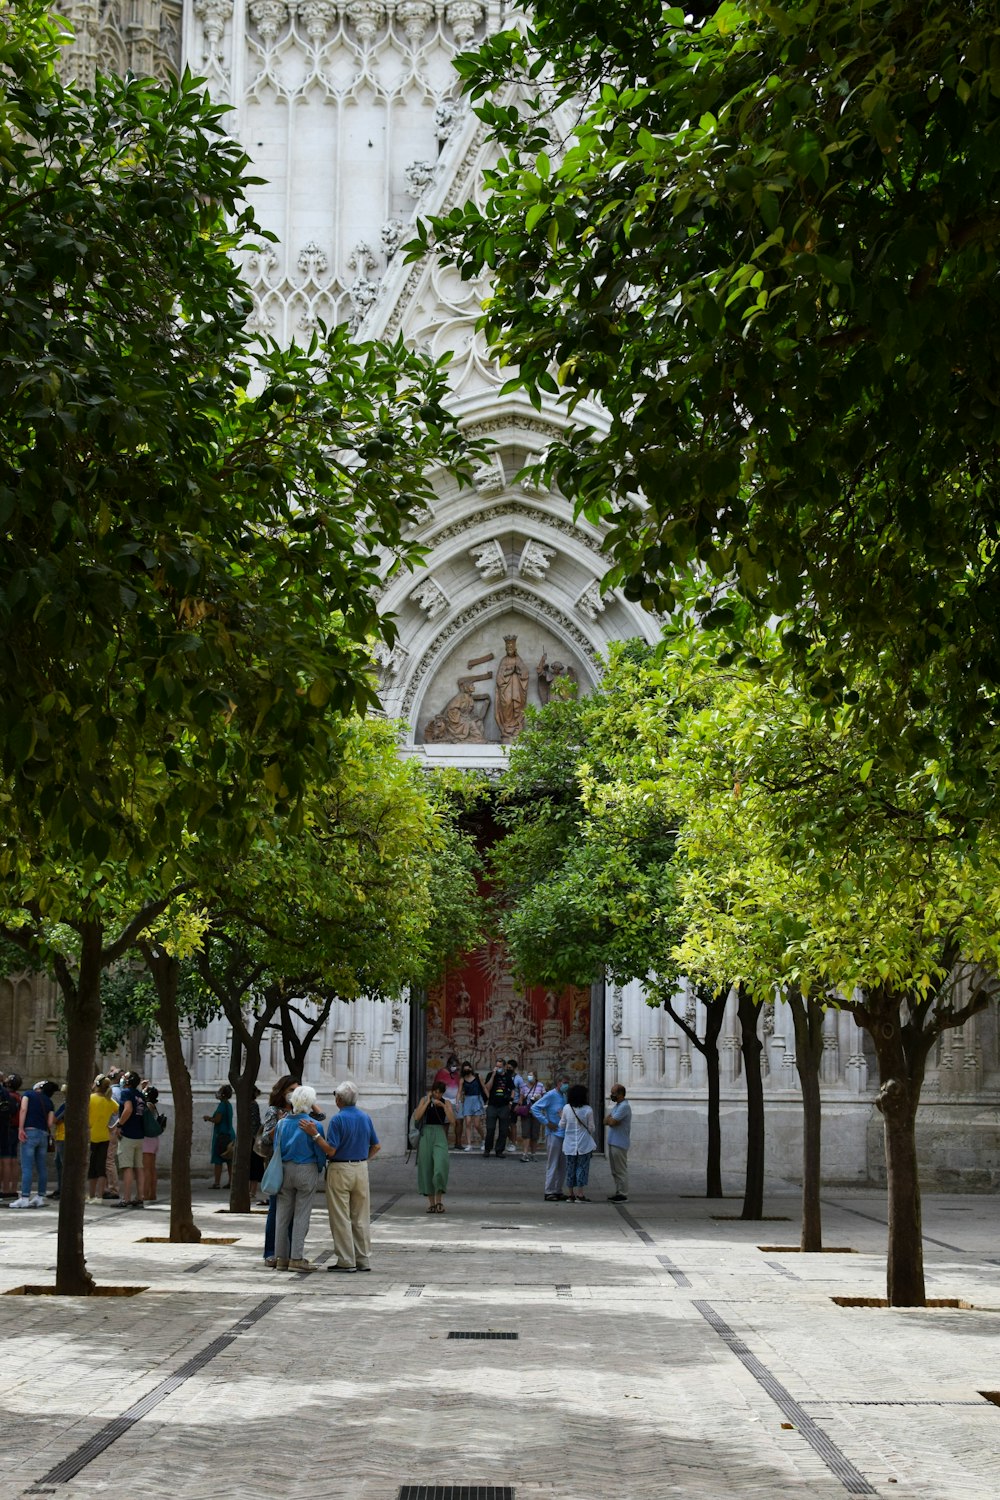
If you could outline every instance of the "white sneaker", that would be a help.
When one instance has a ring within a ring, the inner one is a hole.
[[[35,1195],[31,1202],[31,1206],[38,1208],[47,1207],[47,1201],[45,1197],[40,1195]]]
[[[467,1144],[461,1149],[465,1152],[470,1152],[474,1150],[474,1148],[471,1144]]]
[[[9,1206],[12,1209],[21,1209],[35,1207],[34,1201],[29,1197],[20,1197],[10,1203]]]

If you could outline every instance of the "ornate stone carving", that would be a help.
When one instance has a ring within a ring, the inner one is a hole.
[[[407,685],[398,713],[404,718],[411,710],[421,683],[431,670],[449,641],[466,632],[475,621],[503,610],[520,607],[528,616],[544,616],[554,623],[560,635],[575,643],[583,657],[596,663],[597,651],[594,645],[572,620],[555,606],[515,584],[501,584],[487,597],[477,600],[459,612],[442,627],[416,665]]]
[[[600,541],[566,519],[549,515],[520,500],[510,500],[501,505],[481,509],[471,513],[466,517],[444,528],[433,537],[433,545],[438,546],[480,525],[487,524],[497,528],[506,529],[513,522],[530,522],[558,532],[597,554],[601,553]]]
[[[390,680],[398,675],[409,655],[407,649],[398,642],[391,647],[384,641],[377,641],[373,647],[373,657],[383,679]]]
[[[383,225],[380,232],[380,239],[383,252],[387,261],[392,259],[395,254],[401,240],[405,227],[402,221],[396,218],[391,218]]]
[[[590,619],[596,622],[606,609],[605,597],[601,596],[599,584],[595,581],[587,585],[575,602],[575,606]]]
[[[309,241],[303,248],[299,255],[297,262],[298,269],[309,279],[318,282],[319,278],[325,274],[328,268],[328,259],[325,253],[315,241]]]
[[[336,18],[336,0],[299,0],[298,15],[303,23],[310,42],[317,47],[323,43]]]
[[[352,325],[357,326],[377,299],[378,290],[377,284],[368,279],[369,273],[377,268],[377,262],[369,245],[362,241],[355,246],[348,260],[348,268],[356,272],[356,278],[349,290],[353,309]]]
[[[561,697],[574,696],[579,684],[577,673],[573,667],[558,661],[548,663],[547,655],[544,651],[536,669],[538,695],[540,703],[544,706],[550,701],[555,683],[559,685],[555,689],[556,695]],[[565,689],[562,685],[563,680],[568,685]]]
[[[487,496],[501,493],[506,483],[506,477],[502,462],[498,454],[493,454],[487,461],[477,466],[473,472],[473,481],[479,493]]]
[[[373,40],[383,26],[385,18],[385,8],[380,0],[351,0],[346,7],[346,13],[362,42],[368,44]]]
[[[222,45],[226,23],[231,18],[233,11],[233,0],[194,0],[194,12],[201,22],[204,33],[204,61],[220,61],[222,56]]]
[[[436,107],[434,116],[436,135],[439,142],[443,144],[453,132],[459,116],[459,110],[455,103],[449,100],[444,100]]]
[[[425,742],[445,744],[486,743],[484,724],[490,701],[489,693],[473,693],[473,686],[476,682],[491,680],[492,671],[480,674],[464,676],[458,679],[458,690],[441,711],[428,722],[424,736]]]
[[[507,576],[507,558],[499,542],[495,539],[470,548],[469,553],[483,580],[487,580]]]
[[[521,577],[539,581],[544,580],[553,559],[557,554],[555,549],[546,547],[539,542],[529,539],[524,545],[518,563],[518,572]]]
[[[460,46],[465,47],[474,40],[477,28],[483,19],[483,6],[475,0],[451,0],[446,9],[446,18]]]
[[[623,1028],[623,992],[620,986],[614,986],[612,990],[612,1009],[611,1030],[616,1037],[621,1035]]]
[[[412,198],[419,199],[434,176],[434,167],[432,163],[422,159],[418,159],[408,165],[404,172],[407,193]]]
[[[416,45],[422,38],[434,15],[434,6],[427,0],[400,0],[396,9],[396,15],[402,26],[406,37],[411,45]]]
[[[494,713],[502,741],[509,744],[520,733],[524,725],[529,676],[528,671],[518,653],[516,635],[507,635],[505,639],[506,653],[497,670]]]
[[[449,601],[446,595],[439,585],[431,578],[423,580],[409,595],[410,601],[416,604],[425,611],[429,620],[432,620],[449,608]]]
[[[249,13],[266,46],[271,46],[288,21],[288,5],[285,0],[250,0]]]

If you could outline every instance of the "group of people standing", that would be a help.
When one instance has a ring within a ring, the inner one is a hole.
[[[531,1073],[521,1079],[514,1061],[499,1059],[483,1081],[468,1062],[459,1068],[457,1057],[450,1056],[416,1107],[411,1122],[411,1143],[416,1142],[418,1189],[428,1200],[427,1213],[443,1214],[450,1170],[448,1131],[454,1131],[455,1149],[475,1150],[475,1140],[462,1143],[462,1129],[474,1130],[484,1157],[505,1155],[509,1132],[520,1130],[526,1149],[521,1161],[531,1161],[543,1131],[545,1139],[545,1201],[589,1202],[585,1190],[589,1184],[590,1161],[597,1148],[597,1127],[586,1087],[562,1077],[549,1089]],[[608,1154],[615,1190],[608,1201],[627,1202],[631,1112],[624,1085],[616,1084],[611,1090],[610,1105],[604,1117]],[[475,1101],[470,1115],[466,1101]]]
[[[453,1053],[435,1075],[433,1082],[441,1085],[443,1096],[452,1108],[448,1127],[453,1130],[454,1148],[470,1152],[478,1149],[501,1156],[506,1149],[516,1154],[520,1134],[522,1161],[529,1161],[534,1157],[540,1137],[540,1127],[531,1114],[532,1107],[545,1092],[544,1084],[531,1072],[521,1076],[516,1060],[499,1058],[483,1080],[470,1062],[460,1063]]]
[[[315,1196],[325,1168],[325,1197],[335,1256],[326,1269],[336,1273],[370,1272],[370,1193],[367,1164],[381,1149],[371,1117],[358,1107],[359,1088],[347,1080],[335,1088],[336,1114],[328,1121],[317,1105],[317,1091],[288,1074],[274,1084],[253,1149],[266,1163],[262,1184],[269,1193],[268,1216],[265,1232],[264,1263],[279,1271],[313,1271],[321,1269],[305,1257],[305,1245]]]
[[[111,1068],[94,1079],[89,1100],[88,1204],[109,1203],[138,1209],[157,1198],[157,1150],[167,1119],[158,1113],[158,1091],[136,1072]],[[12,1209],[40,1208],[61,1195],[65,1131],[65,1092],[59,1083],[45,1079],[24,1090],[20,1076],[10,1075],[0,1082],[0,1195]],[[48,1192],[48,1150],[55,1150],[56,1188]]]

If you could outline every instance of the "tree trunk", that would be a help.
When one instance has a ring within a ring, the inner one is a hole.
[[[193,1218],[191,1168],[193,1141],[193,1101],[190,1075],[184,1055],[177,1002],[177,994],[180,965],[178,960],[147,944],[141,944],[142,950],[157,991],[157,1023],[162,1037],[172,1095],[174,1116],[171,1158],[169,1239],[173,1242],[196,1243],[203,1237]]]
[[[793,1018],[796,1049],[796,1067],[801,1085],[803,1120],[802,1215],[800,1245],[801,1252],[818,1252],[822,1251],[821,1186],[821,1108],[820,1075],[823,1047],[823,1007],[813,1000],[806,1001],[797,989],[788,991],[787,999]]]
[[[283,1001],[279,1008],[278,1016],[282,1039],[282,1048],[287,1074],[302,1081],[308,1041],[304,1043],[298,1034],[288,1005]]]
[[[760,1059],[763,1046],[757,1032],[761,1003],[753,1000],[742,984],[738,990],[738,1013],[741,1029],[741,1047],[747,1091],[747,1150],[745,1191],[741,1218],[745,1220],[760,1220],[763,1216],[765,1130],[763,1088]]]
[[[67,1052],[65,1138],[62,1187],[59,1202],[55,1290],[60,1295],[88,1295],[96,1291],[95,1283],[87,1268],[84,1247],[84,1226],[87,1173],[89,1158],[89,1100],[94,1074],[101,1009],[102,931],[98,923],[86,923],[79,930],[81,938],[80,966],[76,982],[63,966],[56,966],[65,1010]]]
[[[881,1090],[878,1104],[883,1113],[888,1187],[887,1298],[891,1306],[926,1306],[926,1300],[922,1248],[921,1201],[915,1133],[916,1103],[909,1098],[909,1090],[900,1098],[893,1089],[891,1099]]]
[[[856,1019],[870,1031],[878,1060],[880,1088],[876,1103],[883,1116],[887,1179],[888,1234],[887,1255],[887,1300],[891,1306],[926,1306],[926,1293],[923,1263],[921,1202],[915,1131],[916,1116],[923,1078],[926,1048],[906,1044],[899,997],[882,996],[869,1000],[855,1012]]]
[[[706,1010],[706,1030],[702,1050],[706,1065],[708,1100],[708,1134],[706,1168],[706,1198],[720,1200],[723,1196],[721,1164],[720,1066],[718,1040],[723,1022],[728,996],[724,994],[703,1002]]]
[[[234,1033],[229,1075],[234,1091],[236,1106],[236,1142],[231,1164],[230,1211],[247,1214],[250,1210],[250,1152],[252,1145],[251,1108],[261,1063],[260,1047],[262,1031],[255,1027],[249,1047],[239,1041]]]

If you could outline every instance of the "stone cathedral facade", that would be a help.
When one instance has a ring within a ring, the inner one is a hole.
[[[565,419],[556,409],[540,414],[516,396],[500,397],[501,378],[487,358],[474,326],[484,288],[432,263],[405,265],[399,251],[417,215],[442,211],[478,193],[486,150],[481,127],[459,97],[452,62],[457,52],[510,22],[514,8],[502,0],[66,0],[60,9],[76,30],[66,67],[85,84],[97,69],[158,74],[185,64],[233,108],[230,124],[266,184],[250,189],[260,222],[278,238],[244,268],[254,295],[253,324],[281,341],[306,340],[318,322],[348,321],[367,336],[396,336],[451,361],[453,408],[470,430],[492,440],[492,456],[463,491],[444,479],[417,532],[427,551],[426,569],[391,580],[381,601],[400,623],[399,643],[378,658],[383,708],[407,724],[403,753],[434,763],[499,769],[527,705],[546,702],[555,680],[564,674],[588,692],[611,640],[635,636],[656,640],[657,621],[613,592],[602,592],[601,536],[557,495],[517,478]],[[459,975],[429,1000],[426,1025],[413,1026],[407,1003],[339,1005],[315,1054],[310,1078],[328,1099],[335,1078],[355,1076],[389,1150],[402,1150],[415,1040],[431,1056],[476,1048],[478,1025],[497,1045],[519,1018],[536,1027],[538,1047],[586,1049],[587,999],[520,994],[493,959],[483,966],[486,1019],[473,1021],[469,988]],[[624,1081],[635,1109],[634,1155],[701,1171],[704,1159],[705,1087],[703,1059],[668,1017],[645,1006],[640,985],[609,990],[603,1010],[605,1083]],[[929,1072],[921,1132],[928,1180],[978,1185],[1000,1177],[1000,1026],[995,1007],[942,1040]],[[882,1154],[874,1063],[849,1015],[828,1014],[823,1062],[825,1174],[831,1181],[879,1180]],[[0,1058],[36,1075],[59,1072],[55,992],[27,975],[0,982]],[[791,1022],[780,1005],[763,1012],[770,1173],[798,1177],[801,1131]],[[743,1161],[744,1097],[734,1004],[722,1035],[724,1168],[737,1180]],[[226,1076],[230,1048],[224,1021],[187,1038],[195,1086],[209,1095]],[[143,1058],[150,1075],[165,1084],[165,1067],[155,1048]],[[285,1068],[275,1041],[261,1085]],[[677,1002],[697,1026],[695,999],[681,994]]]

